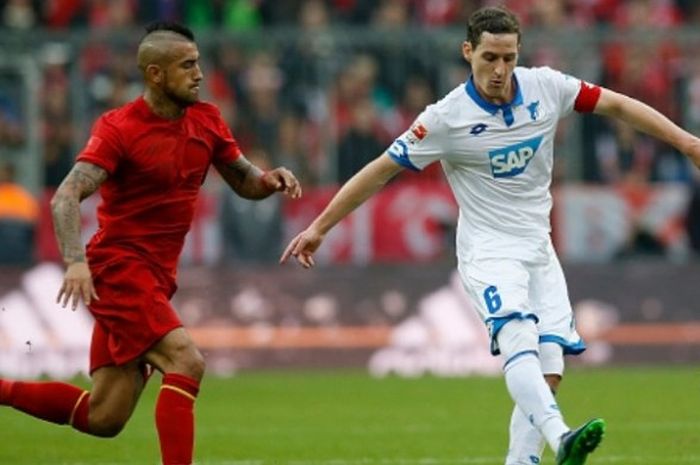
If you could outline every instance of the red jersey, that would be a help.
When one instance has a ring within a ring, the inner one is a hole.
[[[100,188],[102,201],[98,208],[98,230],[88,244],[87,255],[91,267],[96,270],[126,256],[142,259],[162,270],[173,285],[179,256],[192,221],[197,195],[212,162],[231,163],[242,154],[216,106],[201,101],[187,108],[183,117],[173,120],[165,119],[154,114],[142,96],[127,105],[105,113],[95,122],[89,141],[76,160],[100,166],[110,174]]]

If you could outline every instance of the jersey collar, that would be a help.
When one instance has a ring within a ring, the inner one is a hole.
[[[499,105],[490,102],[486,100],[479,94],[473,81],[473,77],[472,75],[465,84],[466,92],[479,107],[493,115],[494,115],[500,110],[505,114],[512,112],[511,108],[523,104],[523,97],[521,91],[521,87],[518,82],[516,75],[514,73],[512,77],[516,88],[516,94],[511,102]]]

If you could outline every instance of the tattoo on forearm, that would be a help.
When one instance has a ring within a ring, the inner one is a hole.
[[[246,160],[242,158],[226,166],[229,174],[230,174],[232,180],[235,185],[241,187],[244,185],[245,181],[252,169],[253,165]]]
[[[52,210],[55,232],[61,253],[66,264],[85,261],[85,255],[80,236],[80,215],[79,202],[77,198],[57,192],[52,205]]]
[[[96,191],[107,176],[106,171],[94,165],[78,162],[60,185],[51,203],[52,213],[56,238],[65,263],[68,264],[85,261],[85,252],[82,244],[80,230],[80,201]]]
[[[245,157],[241,156],[235,161],[225,166],[221,167],[220,171],[227,183],[236,193],[242,197],[250,199],[262,199],[273,193],[260,182],[260,177],[262,173],[260,169],[248,161]]]

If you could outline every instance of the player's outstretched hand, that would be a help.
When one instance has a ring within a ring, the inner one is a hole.
[[[100,300],[94,288],[90,271],[86,262],[77,262],[69,265],[66,270],[63,283],[59,291],[57,298],[57,302],[65,308],[69,301],[71,301],[71,307],[74,312],[77,309],[78,303],[81,298],[87,306],[93,299]]]
[[[285,168],[281,167],[269,171],[263,174],[262,181],[267,187],[275,191],[283,192],[286,195],[294,199],[300,198],[302,194],[302,190],[298,181],[292,172]]]
[[[287,246],[280,259],[280,264],[285,263],[290,256],[294,256],[303,267],[308,269],[315,265],[313,255],[323,241],[323,236],[311,228],[310,227],[296,236]]]

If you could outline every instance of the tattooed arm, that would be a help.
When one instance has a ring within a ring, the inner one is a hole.
[[[80,230],[80,201],[94,193],[106,179],[108,174],[105,170],[93,164],[82,162],[78,162],[68,174],[59,187],[51,201],[51,207],[56,237],[66,267],[66,272],[63,284],[56,299],[65,307],[68,301],[72,299],[72,307],[74,311],[77,307],[78,301],[81,297],[87,305],[92,298],[98,298],[93,286],[90,271],[87,265],[84,248],[82,244]]]
[[[299,198],[301,194],[301,187],[293,174],[285,168],[278,168],[265,172],[251,163],[243,155],[230,164],[215,164],[216,169],[227,183],[239,196],[250,199],[263,199],[278,191],[283,193],[293,198]]]

